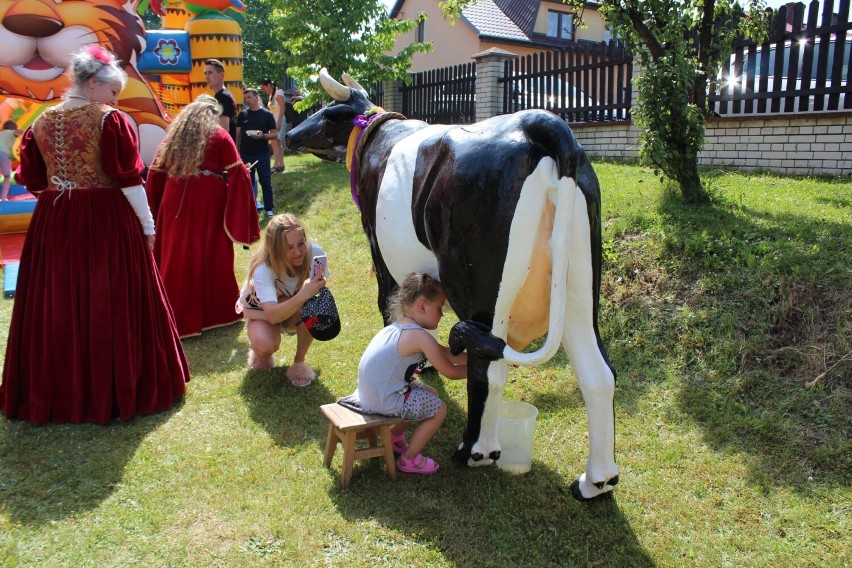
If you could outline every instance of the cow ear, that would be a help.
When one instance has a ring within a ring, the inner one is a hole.
[[[348,105],[331,105],[325,109],[323,117],[327,120],[334,123],[340,123],[353,120],[357,114],[354,108]]]

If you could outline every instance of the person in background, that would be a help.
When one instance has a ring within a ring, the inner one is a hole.
[[[11,164],[12,146],[14,145],[15,139],[23,133],[12,120],[8,120],[3,124],[3,128],[0,132],[0,177],[2,177],[2,191],[0,191],[0,201],[4,201],[8,199],[8,195],[11,185]]]
[[[286,130],[288,131],[297,126],[306,119],[308,115],[308,111],[297,112],[293,105],[303,99],[301,92],[298,88],[294,88],[284,91],[285,99],[285,116]]]
[[[273,151],[273,160],[272,173],[279,173],[285,170],[283,151],[284,137],[286,128],[285,111],[286,104],[283,90],[278,87],[271,79],[264,79],[260,82],[262,90],[269,96],[269,101],[267,107],[275,118],[278,133],[276,138],[271,143]]]
[[[277,138],[277,130],[274,117],[271,112],[261,106],[261,101],[256,89],[249,88],[244,90],[244,99],[248,108],[241,111],[237,118],[237,131],[238,141],[237,146],[242,160],[249,165],[253,186],[255,187],[254,177],[256,174],[262,189],[263,203],[267,217],[271,218],[274,214],[274,209],[270,162],[269,141]]]
[[[219,124],[221,106],[210,95],[200,95],[196,100],[184,108],[171,124],[150,168],[146,183],[148,199],[158,227],[154,254],[173,309],[180,337],[200,335],[202,331],[243,321],[234,311],[233,300],[240,290],[234,272],[234,244],[247,246],[259,240],[260,231],[249,176],[228,133]]]
[[[448,347],[440,345],[429,331],[438,327],[446,297],[439,281],[424,273],[411,273],[400,285],[389,306],[393,323],[379,331],[370,342],[359,363],[356,396],[367,413],[401,417],[399,422],[391,428],[391,439],[394,451],[400,455],[397,466],[402,472],[428,474],[438,472],[438,464],[420,453],[439,429],[448,409],[434,388],[423,384],[418,378],[427,361],[442,374],[451,379],[464,379],[467,375],[467,354],[453,356]],[[406,443],[405,432],[411,422],[419,422],[413,433],[410,444]]]
[[[59,104],[44,111],[23,135],[17,177],[38,199],[23,247],[0,390],[0,407],[8,419],[19,418],[34,423],[101,423],[166,410],[184,395],[189,371],[165,291],[151,253],[155,231],[141,176],[144,170],[134,126],[113,107],[128,78],[113,54],[97,45],[90,45],[72,54],[68,69],[72,85]]]
[[[204,74],[207,85],[214,93],[214,97],[223,109],[219,119],[220,126],[227,131],[236,145],[237,142],[237,128],[236,124],[237,106],[234,97],[224,85],[224,75],[225,77],[224,65],[217,59],[206,59]]]
[[[304,226],[293,214],[285,213],[273,217],[266,226],[264,238],[260,247],[251,259],[237,309],[244,312],[247,324],[247,333],[251,346],[248,356],[249,366],[256,370],[270,370],[274,365],[274,355],[280,348],[282,331],[297,337],[297,345],[293,361],[286,374],[293,386],[306,387],[315,379],[315,373],[304,361],[314,338],[303,321],[299,322],[303,305],[325,288],[328,269],[316,279],[310,280],[311,261],[314,257],[326,255],[321,247],[308,241]]]

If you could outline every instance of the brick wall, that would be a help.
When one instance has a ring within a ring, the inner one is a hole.
[[[760,169],[795,175],[852,175],[852,113],[840,114],[826,114],[819,115],[804,115],[800,117],[771,117],[710,120],[707,125],[705,149],[700,155],[700,165],[724,165],[746,170]]]
[[[713,119],[707,123],[705,146],[698,159],[701,165],[722,165],[741,170],[763,170],[796,175],[852,175],[852,113],[842,114],[820,114],[797,117]],[[610,124],[578,123],[570,126],[589,155],[614,159],[636,158],[639,130],[633,125],[616,123]]]

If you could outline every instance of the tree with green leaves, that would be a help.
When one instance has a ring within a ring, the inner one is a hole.
[[[241,26],[243,42],[243,82],[247,87],[258,88],[261,80],[267,78],[279,85],[283,85],[284,71],[283,65],[272,61],[268,54],[277,52],[281,50],[281,45],[272,26],[270,25],[268,15],[271,9],[266,0],[246,2],[245,22]]]
[[[698,174],[698,155],[703,146],[705,133],[707,90],[715,78],[722,60],[730,55],[732,39],[742,34],[757,40],[766,33],[765,14],[762,0],[750,0],[747,12],[736,0],[601,0],[599,8],[613,34],[623,40],[642,70],[637,79],[638,98],[632,111],[635,122],[640,129],[639,155],[659,173],[677,183],[685,201],[698,204],[709,202],[709,197]],[[445,17],[455,17],[473,0],[446,0],[440,3]],[[563,0],[567,4],[582,13],[583,0]]]
[[[610,29],[625,42],[642,70],[637,78],[638,100],[633,111],[635,121],[640,130],[640,156],[666,177],[678,183],[683,197],[688,202],[698,204],[709,202],[709,197],[698,174],[698,155],[703,146],[708,109],[706,105],[708,88],[715,79],[721,62],[730,55],[732,39],[742,34],[757,38],[766,32],[761,0],[752,0],[747,13],[735,0],[604,0],[599,8]]]
[[[262,24],[271,29],[280,42],[281,48],[266,52],[270,60],[286,66],[287,74],[306,90],[307,96],[297,108],[309,107],[323,97],[324,91],[317,85],[319,69],[327,67],[331,76],[339,78],[344,70],[364,85],[372,82],[406,78],[413,54],[429,52],[432,44],[416,42],[404,48],[396,55],[387,54],[393,49],[396,37],[414,29],[424,15],[419,15],[417,20],[398,20],[389,18],[381,0],[314,0],[310,2],[299,0],[260,0],[270,11]]]

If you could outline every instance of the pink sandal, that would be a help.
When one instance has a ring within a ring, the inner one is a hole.
[[[404,432],[398,435],[394,434],[391,434],[392,448],[395,454],[401,455],[405,453],[408,449],[408,445],[405,436]]]
[[[403,453],[400,457],[397,463],[397,468],[401,471],[408,473],[424,474],[425,475],[436,473],[440,466],[430,458],[425,457],[418,453],[414,458],[409,459]]]
[[[274,356],[269,356],[263,357],[259,356],[251,349],[248,350],[248,364],[253,370],[262,371],[268,371],[272,369],[274,365]]]
[[[305,362],[295,362],[289,366],[286,372],[286,376],[295,387],[308,387],[316,377],[315,373]]]

